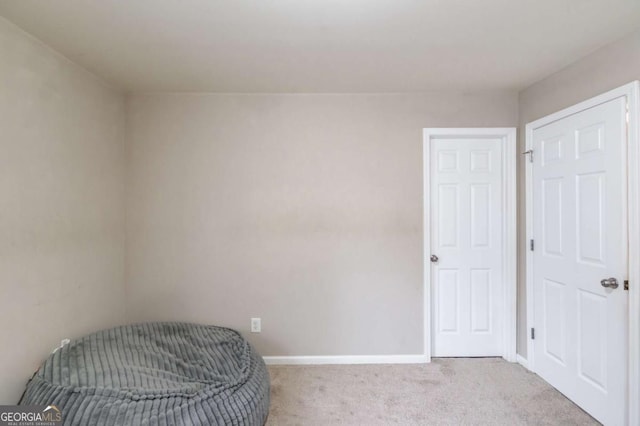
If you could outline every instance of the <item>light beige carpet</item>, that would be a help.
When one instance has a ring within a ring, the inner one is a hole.
[[[497,358],[455,359],[434,359],[431,364],[415,365],[346,365],[324,366],[269,366],[272,384],[270,413],[267,425],[273,426],[286,425],[519,425],[585,425],[598,424],[595,420],[541,379],[520,366]]]

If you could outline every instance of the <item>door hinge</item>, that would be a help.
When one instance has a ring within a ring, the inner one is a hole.
[[[624,290],[629,290],[629,280],[624,280]]]
[[[534,241],[532,238],[530,241],[530,251],[534,251]]]
[[[521,153],[524,155],[529,155],[529,160],[532,164],[533,162],[534,151],[531,149]]]
[[[534,340],[535,340],[535,328],[531,328],[531,339]]]

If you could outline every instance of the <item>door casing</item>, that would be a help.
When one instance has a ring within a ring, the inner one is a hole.
[[[430,169],[431,159],[431,141],[436,138],[499,138],[502,142],[502,177],[503,193],[502,206],[504,214],[503,233],[503,269],[504,289],[503,293],[504,307],[503,358],[510,362],[516,362],[516,351],[517,255],[516,168],[516,128],[424,128],[423,133],[423,223],[424,240],[423,253],[424,281],[423,285],[424,339],[424,353],[426,362],[431,362],[433,328],[431,301],[432,288],[431,283],[432,265],[429,259],[431,248],[431,219],[430,215],[431,183],[431,173]]]
[[[526,129],[526,151],[533,149],[533,130],[571,115],[609,101],[625,96],[627,100],[627,189],[628,229],[629,283],[628,325],[629,335],[629,359],[628,372],[629,376],[628,399],[628,421],[630,425],[640,424],[640,193],[640,169],[639,128],[638,124],[640,110],[638,105],[640,82],[636,81],[628,84],[527,124]],[[536,373],[534,349],[535,340],[531,338],[530,330],[535,327],[534,320],[533,256],[527,244],[533,238],[533,168],[530,162],[526,160],[526,245],[525,249],[526,257],[527,354],[526,367]]]

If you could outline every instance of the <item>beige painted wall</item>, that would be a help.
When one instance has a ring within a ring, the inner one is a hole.
[[[106,87],[96,78],[30,37],[0,17],[0,195],[0,312],[2,323],[0,330],[0,404],[17,403],[26,383],[40,363],[63,338],[76,336],[124,321],[124,99],[119,93]]]
[[[264,355],[327,355],[422,354],[422,128],[429,127],[513,126],[517,124],[517,97],[515,93],[430,93],[407,95],[303,95],[139,94],[128,101],[128,125],[127,272],[129,321],[176,319],[225,325],[242,330]],[[263,334],[248,334],[250,317],[262,317]]]
[[[640,30],[626,37],[597,51],[564,69],[536,83],[519,94],[519,146],[522,151],[525,145],[524,127],[527,123],[640,78]],[[524,161],[522,157],[519,164],[519,193],[522,195],[519,200],[520,240],[519,267],[518,353],[526,357],[526,335],[525,252],[522,248],[525,246]]]

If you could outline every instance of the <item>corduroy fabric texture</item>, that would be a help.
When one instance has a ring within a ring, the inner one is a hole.
[[[122,425],[264,425],[269,409],[269,375],[262,358],[237,331],[221,327],[181,323],[147,323],[119,327],[97,332],[71,342],[49,356],[29,384],[21,404],[56,405],[62,412],[65,425],[99,426]]]

